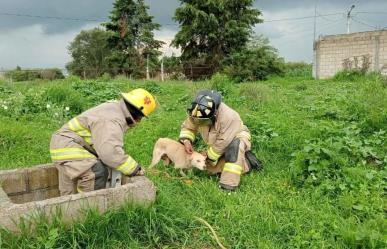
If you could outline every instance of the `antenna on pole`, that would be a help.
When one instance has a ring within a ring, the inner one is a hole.
[[[347,34],[351,33],[350,32],[350,27],[351,13],[352,11],[355,7],[355,5],[352,5],[347,13]]]
[[[317,17],[317,3],[316,1],[315,7],[314,22],[314,40],[312,41],[316,41],[316,25],[317,19],[316,21]]]

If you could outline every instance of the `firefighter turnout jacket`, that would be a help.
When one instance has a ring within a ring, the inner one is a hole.
[[[108,102],[88,110],[71,120],[55,133],[52,137],[50,145],[50,152],[52,160],[60,167],[61,164],[66,165],[63,169],[65,174],[73,180],[88,171],[99,161],[106,165],[119,171],[125,175],[131,175],[139,169],[139,164],[130,156],[126,154],[123,148],[124,142],[124,135],[128,128],[136,124],[126,106],[124,99],[117,102]],[[69,164],[65,162],[73,162]]]
[[[201,126],[194,123],[189,116],[184,122],[183,121],[179,138],[181,140],[188,139],[192,142],[194,142],[197,134],[199,133],[208,146],[207,154],[208,158],[214,163],[207,169],[211,171],[222,171],[221,184],[224,183],[233,187],[239,185],[240,175],[249,171],[249,168],[245,159],[245,152],[250,150],[251,146],[250,142],[251,138],[249,130],[243,123],[239,114],[224,103],[221,103],[218,109],[215,123],[207,126]],[[224,161],[221,169],[215,170],[214,169],[219,167],[219,165],[211,170],[211,166],[217,165],[221,156]]]

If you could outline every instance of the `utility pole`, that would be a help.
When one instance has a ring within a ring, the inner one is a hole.
[[[147,60],[146,64],[147,62],[146,67],[146,79],[149,80],[150,79],[149,70],[149,54],[147,54]]]
[[[355,4],[354,6],[353,4],[347,13],[347,34],[351,33],[350,32],[350,27],[351,13],[354,8],[355,8]]]
[[[313,45],[313,62],[312,73],[312,77],[316,79],[317,77],[317,50],[315,46],[316,46],[316,38],[317,20],[317,8],[318,0],[316,0],[315,3],[315,7],[314,24],[314,28]]]

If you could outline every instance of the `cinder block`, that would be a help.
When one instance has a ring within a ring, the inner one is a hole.
[[[25,172],[21,170],[8,170],[4,171],[0,171],[0,186],[2,186],[3,190],[8,194],[18,193],[27,191],[27,181]]]
[[[1,207],[5,205],[9,205],[10,201],[9,197],[7,195],[1,187],[0,188],[0,207]]]
[[[9,197],[12,202],[12,203],[19,204],[35,201],[41,201],[43,200],[52,198],[60,196],[59,189],[55,188],[57,189],[42,189],[31,192],[23,193],[13,196]]]
[[[58,172],[56,168],[54,167],[33,167],[35,168],[31,168],[27,171],[28,179],[28,191],[32,191],[51,187],[58,186]]]
[[[74,198],[68,199],[68,196],[61,197],[45,201],[41,209],[46,217],[50,219],[56,215],[59,209],[61,210],[62,216],[62,220],[66,223],[71,223],[77,220],[82,219],[85,215],[87,210],[92,209],[96,210],[100,213],[103,213],[107,211],[106,200],[106,194],[97,194],[94,192],[90,192],[90,193],[78,195]]]
[[[86,214],[84,211],[89,208],[95,208],[101,213],[106,212],[108,208],[113,208],[128,203],[136,205],[146,206],[150,205],[155,201],[156,195],[156,189],[152,182],[145,177],[134,177],[129,179],[124,178],[125,185],[116,188],[106,189],[84,193],[47,199],[40,201],[33,201],[25,203],[17,204],[7,201],[0,203],[0,226],[14,232],[18,232],[20,220],[31,221],[31,229],[34,229],[33,219],[30,218],[39,215],[44,215],[50,221],[59,210],[61,212],[63,221],[70,223],[83,218]],[[12,197],[16,203],[18,201],[23,202],[36,199],[37,197],[32,197],[30,193],[17,197]],[[57,189],[52,189],[45,192],[43,190],[35,191],[40,194],[39,198],[49,197],[56,194]],[[4,192],[3,197],[7,196]]]

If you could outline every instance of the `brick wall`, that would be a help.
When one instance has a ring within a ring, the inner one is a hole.
[[[340,35],[324,36],[314,43],[314,56],[315,68],[314,77],[322,79],[332,77],[339,71],[346,69],[367,69],[367,71],[380,71],[384,74],[387,74],[387,30],[377,31],[364,32]]]

